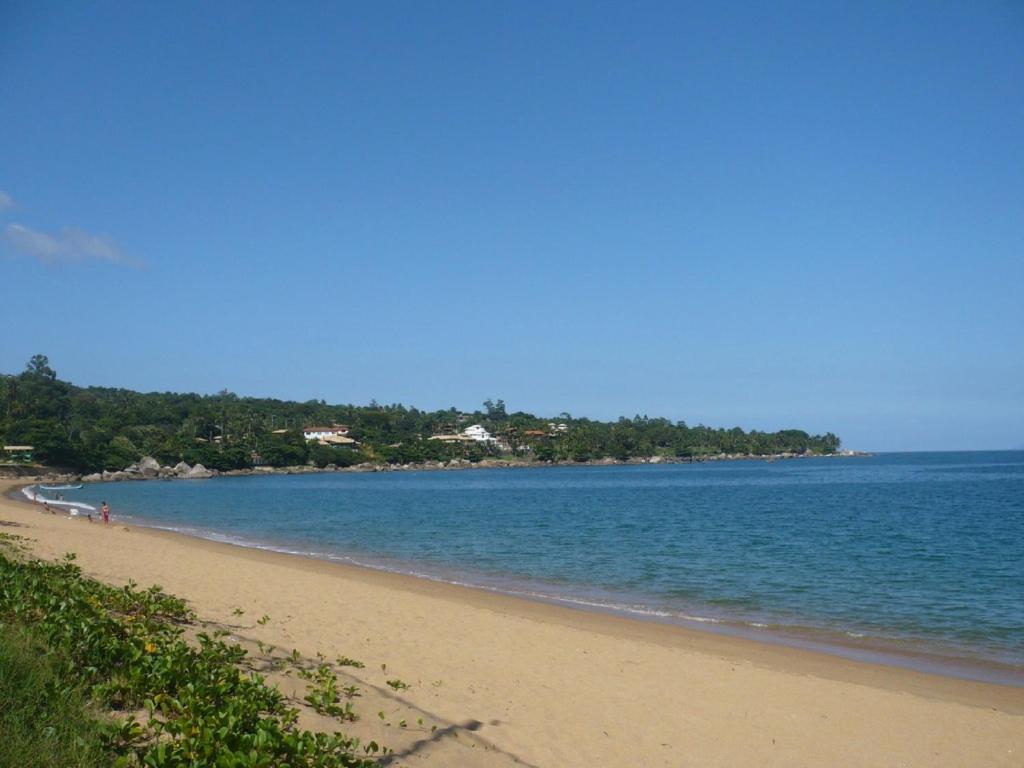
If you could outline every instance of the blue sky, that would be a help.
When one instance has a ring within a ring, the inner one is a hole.
[[[514,409],[607,418],[644,413],[716,426],[837,432],[849,447],[878,450],[1004,448],[1024,446],[1024,6],[1017,2],[685,3],[68,4],[7,1],[0,4],[0,323],[0,371],[18,372],[33,353],[46,353],[61,376],[76,383],[363,403],[371,401],[469,409],[501,397]]]

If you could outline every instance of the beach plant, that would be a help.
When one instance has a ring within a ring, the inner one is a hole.
[[[24,551],[27,547],[27,543],[32,540],[17,534],[11,534],[4,532],[0,532],[0,548],[4,549],[10,552],[17,552]]]
[[[307,672],[306,679],[312,680],[304,700],[312,706],[318,713],[339,718],[343,720],[354,721],[356,718],[351,701],[341,705],[337,677],[328,665],[320,665],[314,673]]]
[[[197,632],[192,640],[186,640],[185,629],[195,618],[185,602],[164,592],[159,586],[141,590],[132,582],[118,589],[84,577],[71,556],[55,564],[0,554],[0,637],[24,632],[54,673],[43,687],[49,701],[84,699],[88,704],[76,706],[97,729],[93,747],[105,756],[98,764],[118,766],[178,767],[294,766],[306,768],[364,768],[375,764],[371,757],[383,751],[375,742],[365,745],[341,733],[312,732],[297,727],[298,713],[260,674],[241,668],[247,652],[218,633]],[[354,719],[350,701],[339,707],[337,686],[332,674],[320,673],[317,683],[322,707],[337,706],[340,719]],[[26,705],[26,694],[13,691],[16,706]],[[79,763],[57,759],[42,764],[75,766]],[[15,756],[12,765],[34,764]],[[90,708],[97,708],[108,714],[93,716]]]
[[[387,685],[396,691],[409,689],[407,688],[411,687],[406,683],[401,680],[396,678],[397,679],[387,680],[386,683]]]
[[[365,664],[363,662],[344,656],[336,658],[336,664],[339,666],[348,666],[356,668],[364,668]]]

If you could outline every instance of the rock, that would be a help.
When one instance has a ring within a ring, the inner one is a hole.
[[[81,480],[84,483],[101,482],[103,479],[103,475],[99,473],[93,473],[83,476]]]
[[[146,478],[151,478],[156,477],[159,473],[161,468],[159,462],[154,458],[150,456],[144,456],[138,463],[139,472]]]
[[[649,457],[649,464],[658,464],[662,462],[663,458],[658,455]]]
[[[204,467],[201,463],[197,463],[184,475],[185,479],[202,479],[212,477],[214,473]]]
[[[127,474],[137,474],[141,471],[139,466],[137,463],[133,463],[124,469],[123,472]]]
[[[190,465],[183,461],[181,461],[173,467],[173,471],[177,476],[183,477],[187,475],[191,469]]]
[[[103,482],[118,482],[128,479],[129,475],[122,471],[115,472],[103,471],[101,478]]]

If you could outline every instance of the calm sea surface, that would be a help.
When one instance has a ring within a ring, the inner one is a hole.
[[[89,503],[109,500],[115,516],[216,539],[356,563],[568,603],[817,647],[873,658],[875,654],[917,666],[1024,685],[1024,451],[902,454],[764,462],[358,474],[352,473],[94,485],[66,496]]]

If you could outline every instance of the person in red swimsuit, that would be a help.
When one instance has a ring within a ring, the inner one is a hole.
[[[109,523],[110,509],[105,500],[102,502],[101,511],[102,519],[105,524]]]

